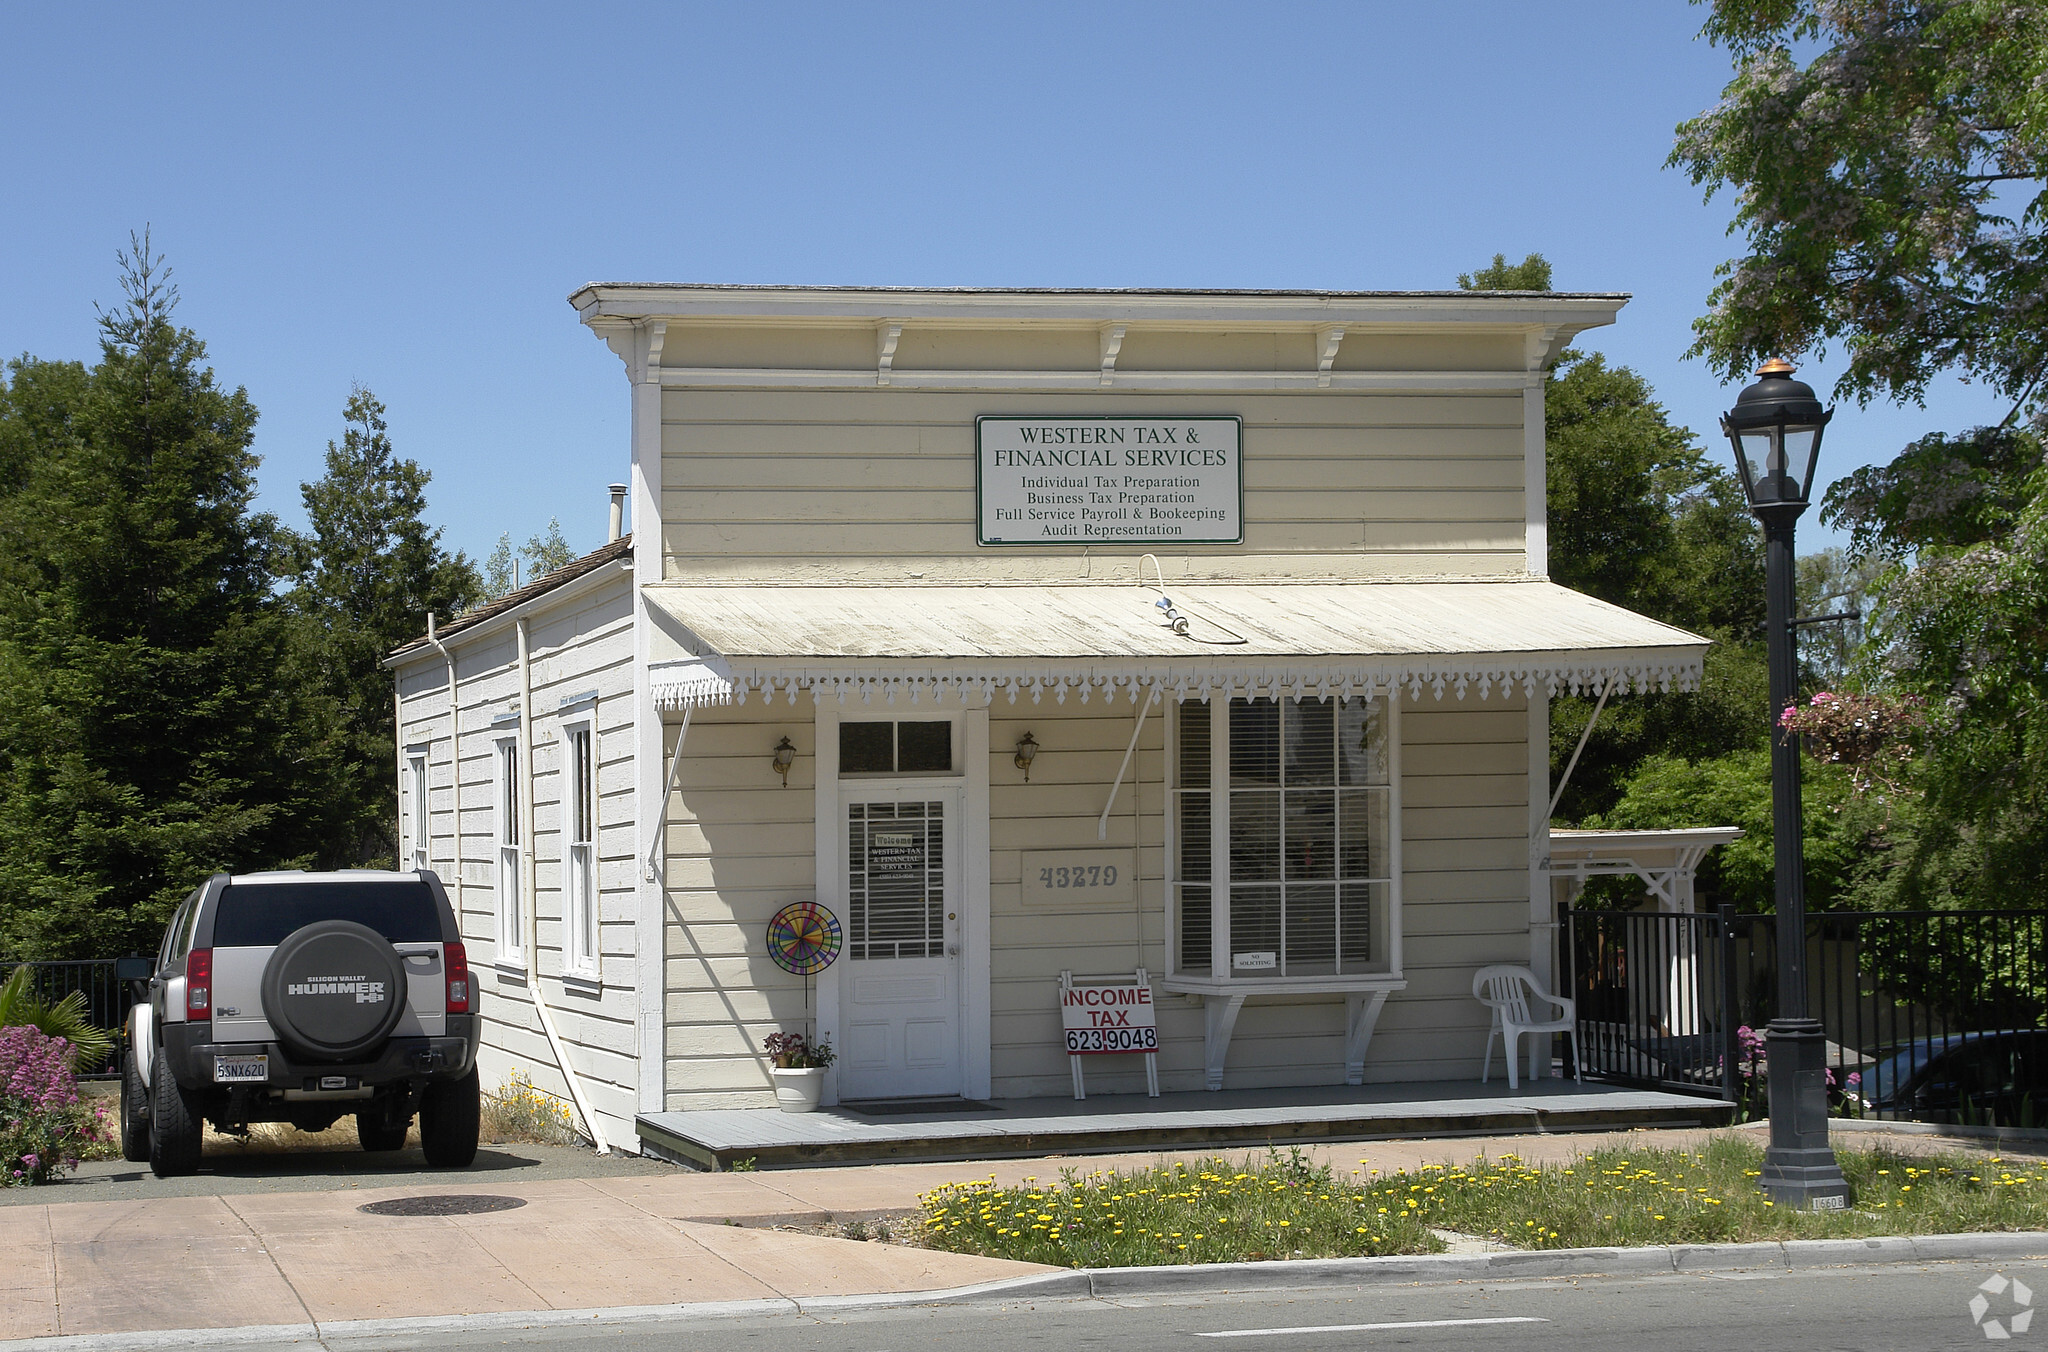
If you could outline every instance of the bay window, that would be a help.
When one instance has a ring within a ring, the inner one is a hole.
[[[1173,750],[1171,823],[1174,857],[1172,975],[1207,986],[1267,981],[1282,986],[1309,982],[1324,990],[1399,973],[1397,735],[1388,699],[1378,697],[1226,701],[1180,706]]]

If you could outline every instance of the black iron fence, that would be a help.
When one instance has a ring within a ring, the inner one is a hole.
[[[26,966],[31,970],[30,988],[43,999],[53,1003],[75,992],[83,992],[89,1020],[96,1026],[111,1030],[121,1029],[134,1002],[132,987],[115,979],[115,959],[12,962],[0,961],[0,982],[9,979],[19,967]],[[93,1067],[84,1078],[102,1078],[117,1072],[105,1067]]]
[[[2019,911],[1813,913],[1806,923],[1807,1013],[1824,1026],[1834,1111],[1848,1115],[2048,1126],[2048,915]],[[1760,1115],[1764,1094],[1763,1028],[1776,1013],[1778,925],[1774,916],[1739,915],[1724,909],[1694,914],[1567,909],[1560,930],[1559,969],[1577,1003],[1578,1035],[1585,1076],[1723,1097]]]

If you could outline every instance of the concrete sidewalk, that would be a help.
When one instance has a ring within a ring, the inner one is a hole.
[[[66,1202],[62,1184],[46,1190],[51,1201],[0,1207],[0,1340],[67,1335],[752,1300],[931,1291],[1049,1271],[1038,1266],[801,1232],[800,1228],[914,1208],[920,1192],[943,1183],[992,1176],[1001,1182],[1056,1179],[1061,1171],[1139,1166],[1212,1152],[711,1174],[676,1171],[508,1181],[457,1173],[422,1174],[400,1186]],[[1639,1146],[1688,1144],[1713,1133],[1637,1131],[1617,1136],[1537,1136],[1316,1146],[1303,1152],[1340,1170],[1390,1170],[1512,1152],[1531,1162],[1559,1160],[1616,1140]],[[453,1194],[518,1197],[523,1207],[475,1215],[399,1217],[364,1214],[361,1205],[392,1198]],[[1919,1136],[1886,1139],[1901,1149],[1958,1148],[1958,1144]]]

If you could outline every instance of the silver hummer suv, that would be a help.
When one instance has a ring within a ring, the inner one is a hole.
[[[162,1176],[192,1173],[200,1163],[203,1122],[230,1133],[254,1122],[285,1122],[317,1132],[352,1114],[365,1151],[399,1150],[416,1113],[426,1162],[441,1167],[466,1167],[477,1152],[479,1120],[477,995],[450,902],[434,872],[351,871],[217,874],[192,893],[177,911],[154,959],[125,959],[120,975],[148,986],[128,1018],[122,1064],[121,1137],[124,1156]]]

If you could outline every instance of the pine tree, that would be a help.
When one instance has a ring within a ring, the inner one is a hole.
[[[217,385],[199,338],[171,321],[178,294],[145,232],[120,257],[125,303],[101,315],[101,354],[95,366],[18,359],[0,384],[0,731],[0,954],[52,957],[96,956],[154,943],[164,919],[186,892],[212,872],[309,861],[325,827],[329,726],[322,700],[308,695],[310,654],[274,592],[275,522],[253,511],[255,410],[245,391]]]
[[[334,703],[343,734],[337,771],[341,781],[332,835],[323,841],[316,861],[323,867],[396,865],[397,814],[390,676],[379,665],[384,654],[421,633],[429,611],[446,617],[464,610],[479,597],[483,586],[467,556],[447,554],[423,519],[429,473],[413,461],[395,456],[382,405],[369,390],[357,385],[344,408],[344,439],[327,447],[325,476],[301,489],[311,531],[288,536],[287,545],[297,579],[291,604],[315,629],[327,691]]]

